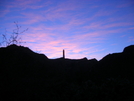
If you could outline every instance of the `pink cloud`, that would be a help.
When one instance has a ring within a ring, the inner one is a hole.
[[[33,5],[36,4],[38,2],[42,1],[40,0],[24,0],[26,1],[22,0],[16,0],[13,2],[9,2],[9,5],[8,3],[7,8],[17,8],[15,7],[20,8],[24,9],[23,10],[27,8],[36,9],[43,7],[41,5],[39,6]]]
[[[130,38],[129,36],[128,42],[134,42],[134,37],[132,35]]]
[[[65,1],[60,3],[57,5],[53,6],[48,9],[44,11],[42,11],[42,15],[45,15],[45,18],[49,20],[53,21],[57,19],[60,19],[62,21],[69,21],[67,20],[72,19],[73,16],[76,16],[72,13],[71,15],[70,11],[80,10],[79,9],[81,8],[80,4],[79,4],[76,2],[72,1],[68,0],[70,1]]]
[[[50,2],[48,1],[43,3],[39,5],[36,5],[37,3],[41,1],[42,0],[15,0],[12,2],[13,1],[5,2],[4,6],[4,10],[0,11],[1,15],[0,16],[2,16],[6,15],[6,14],[11,12],[12,10],[13,12],[12,8],[21,8],[19,9],[15,9],[15,11],[20,10],[18,11],[23,10],[24,10],[28,8],[33,9],[37,9],[42,8],[50,4]]]
[[[72,19],[72,17],[69,13],[65,12],[69,10],[74,10],[75,8],[76,7],[72,7],[72,6],[68,8],[67,5],[65,7],[65,3],[63,7],[63,3],[62,5],[59,5],[55,7],[55,6],[50,8],[47,10],[43,11],[39,11],[37,15],[37,13],[20,13],[24,15],[24,18],[28,18],[29,20],[23,23],[28,24],[30,24],[41,21],[48,21],[46,20],[54,21],[58,19],[61,21],[66,22],[66,23]],[[79,21],[80,22],[78,23],[78,20],[77,22],[76,19],[71,20],[74,22],[72,23],[78,24],[82,21]],[[70,24],[72,24],[71,22]]]
[[[40,43],[44,41],[46,41],[46,39],[49,40],[52,38],[48,35],[51,35],[51,33],[39,33],[41,32],[35,33],[37,32],[33,33],[34,32],[30,33],[26,33],[21,35],[23,40],[26,42],[30,42],[31,44],[31,42]]]
[[[55,10],[56,8],[51,9],[53,8],[50,9],[46,11],[44,11],[43,10],[42,15],[44,15],[44,18],[47,20],[54,21],[58,19],[62,20],[60,21],[65,21],[69,19],[70,19],[70,17],[68,13],[64,12],[63,13],[64,8],[61,13],[59,9],[59,11]]]
[[[94,16],[94,17],[107,16],[114,14],[117,10],[113,9],[115,10],[104,10],[102,9],[97,12],[96,13]]]
[[[87,56],[90,57],[89,53],[91,53],[100,51],[102,50],[98,50],[97,47],[93,46],[95,47],[84,47],[82,46],[86,43],[87,45],[87,43],[88,42],[84,41],[84,37],[81,39],[76,39],[79,38],[75,36],[69,37],[60,36],[62,37],[56,37],[57,35],[51,34],[53,33],[49,33],[41,32],[43,33],[37,32],[39,33],[34,32],[36,33],[29,33],[27,34],[25,33],[22,38],[27,42],[26,45],[27,46],[31,48],[31,49],[37,51],[35,50],[42,51],[40,52],[45,54],[50,58],[57,58],[63,55],[61,55],[63,49],[67,50],[66,51],[66,54],[68,58],[82,58]],[[35,31],[37,30],[38,32],[38,27]],[[51,35],[55,36],[53,37],[51,37]],[[79,53],[82,52],[82,54]],[[72,40],[69,39],[71,38]],[[34,46],[33,44],[34,41]],[[92,40],[93,42],[93,39]]]
[[[55,30],[59,31],[57,30],[67,31],[74,28],[75,27],[85,23],[87,21],[82,21],[78,19],[70,19],[68,22],[68,23],[60,25],[55,25],[51,26],[41,25],[42,24],[38,25],[38,30],[39,28],[41,30],[42,29],[51,31]],[[30,14],[32,13],[28,14],[23,13],[24,16],[25,14],[25,17],[29,19],[29,20],[21,22],[21,24],[24,24],[28,25],[33,24],[37,22],[37,23],[43,21],[45,21],[46,17],[44,17],[41,15],[39,15],[39,16],[35,14]],[[37,28],[37,27],[35,28],[36,30]],[[34,30],[33,28],[32,30]]]
[[[6,10],[0,10],[0,17],[2,17],[9,13],[11,11],[8,9],[4,9]]]
[[[86,39],[84,40],[89,39],[93,39],[91,38],[100,36],[100,33],[98,32],[92,32],[90,33],[89,33],[77,35],[75,37],[77,40],[82,39]]]
[[[93,57],[89,55],[90,53],[102,51],[102,50],[99,49],[98,51],[97,46],[90,47],[92,46],[86,47],[82,47],[84,43],[88,44],[86,43],[88,42],[84,41],[85,37],[82,38],[82,34],[80,37],[83,39],[78,38],[77,40],[78,36],[66,37],[62,36],[64,37],[59,37],[55,39],[55,38],[51,37],[51,33],[38,33],[34,32],[36,33],[32,33],[26,36],[25,37],[25,34],[23,38],[27,40],[24,40],[29,42],[25,44],[27,45],[26,46],[30,47],[31,49],[37,51],[35,50],[42,51],[40,52],[45,54],[50,58],[57,58],[62,56],[62,50],[64,49],[66,50],[66,54],[67,58],[82,58],[87,56],[89,58]],[[37,45],[34,45],[30,42],[33,42]],[[93,42],[93,37],[91,37],[91,38]],[[73,40],[68,40],[71,38]],[[93,36],[93,35],[94,34],[90,35]],[[79,53],[82,52],[82,54]],[[56,35],[54,36],[56,37]],[[37,29],[38,31],[38,28]]]
[[[126,35],[122,35],[119,37],[126,37]]]
[[[134,29],[134,27],[130,27],[132,28],[128,28],[130,29]]]
[[[44,17],[41,15],[33,13],[20,13],[25,16],[22,18],[27,18],[28,20],[21,22],[21,24],[25,24],[29,25],[34,23],[39,22],[44,20]]]
[[[83,27],[89,29],[96,29],[97,27],[97,29],[101,27],[103,23],[104,24],[106,22],[93,22],[89,25]]]
[[[123,27],[127,26],[134,25],[134,23],[130,22],[125,22],[113,23],[109,24],[105,21],[101,22],[94,22],[89,25],[85,26],[84,27],[84,28],[89,29],[106,29],[116,27]]]
[[[88,54],[92,52],[90,51],[94,52],[94,48],[93,50],[85,48],[81,48],[80,45],[79,47],[77,43],[74,44],[70,43],[66,43],[66,46],[56,47],[53,46],[55,45],[49,44],[51,45],[47,44],[50,45],[45,47],[41,50],[45,50],[43,52],[47,55],[48,53],[48,57],[53,58],[57,58],[62,56],[62,50],[65,49],[66,53],[66,57],[69,58],[82,58],[90,55]],[[89,52],[84,52],[84,51],[88,51]],[[83,52],[81,55],[80,52]]]
[[[105,29],[106,28],[118,27],[125,26],[134,25],[134,23],[125,22],[122,22],[118,23],[108,24],[101,27]]]

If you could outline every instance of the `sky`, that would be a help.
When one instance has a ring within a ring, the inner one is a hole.
[[[48,58],[52,59],[62,57],[62,52],[64,48],[66,57],[66,58],[79,59],[85,57],[89,59],[95,58],[99,60],[105,56],[105,55],[117,52],[122,52],[125,47],[134,44],[134,0],[0,0],[0,42],[4,41],[2,35],[6,32],[7,39],[11,36],[13,32],[16,27],[14,22],[16,22],[19,27],[20,25],[19,32],[20,32],[28,28],[28,30],[22,33],[20,33],[18,37],[20,37],[23,43],[21,45],[28,47],[32,50],[36,52],[45,54]]]

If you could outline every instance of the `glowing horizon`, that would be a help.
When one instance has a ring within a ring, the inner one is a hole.
[[[63,0],[16,0],[7,1],[9,0],[5,0],[0,2],[0,7],[1,5],[0,12],[1,12],[0,19],[1,23],[0,24],[0,33],[4,33],[5,28],[7,28],[8,33],[11,33],[15,26],[13,22],[18,20],[18,25],[22,26],[21,30],[28,28],[30,29],[24,33],[20,35],[22,39],[25,43],[24,46],[28,47],[33,50],[45,54],[49,58],[58,58],[62,56],[62,50],[65,49],[66,53],[66,58],[78,59],[80,58],[87,57],[88,59],[95,58],[99,60],[106,55],[110,53],[121,52],[123,51],[124,47],[134,44],[134,0],[114,0],[110,1],[102,0]],[[0,40],[2,40],[1,37],[0,35]]]

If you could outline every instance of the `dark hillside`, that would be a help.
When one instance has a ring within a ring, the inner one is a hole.
[[[1,93],[0,97],[0,101],[4,101],[8,100],[15,101],[25,100],[32,101],[56,101],[54,100],[63,101],[134,101],[134,78],[133,80],[134,74],[134,45],[129,46],[124,48],[123,52],[110,54],[106,56],[98,62],[96,59],[92,59],[88,60],[87,58],[79,59],[69,59],[63,58],[53,59],[49,59],[43,54],[39,54],[34,52],[26,47],[14,45],[9,46],[0,48],[0,92]]]
[[[119,76],[126,77],[130,79],[134,79],[133,76],[134,78],[134,67],[133,69],[134,65],[134,45],[132,45],[127,47],[122,51],[124,52],[118,53],[109,54],[99,61],[99,66],[98,64],[100,71],[99,69],[99,74],[102,75],[107,78],[108,77],[112,76],[116,77]]]
[[[69,80],[67,81],[79,82],[87,80],[91,77],[89,76],[91,71],[92,71],[93,66],[94,66],[99,62],[95,59],[87,60],[86,58],[80,59],[65,59],[59,58],[61,59],[53,59],[49,60],[49,66],[48,71],[49,69],[48,73],[53,75],[54,73],[56,77],[57,76],[61,76],[59,77],[65,79],[65,78]]]

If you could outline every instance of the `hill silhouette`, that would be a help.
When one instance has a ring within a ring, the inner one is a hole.
[[[39,54],[34,52],[27,47],[19,46],[14,44],[9,46],[0,48],[0,81],[1,79],[0,88],[1,95],[0,99],[1,101],[10,100],[15,100],[19,101],[23,100],[43,101],[41,100],[50,101],[56,100],[61,101],[82,101],[80,100],[89,101],[114,101],[118,100],[127,101],[134,101],[134,77],[134,58],[133,60],[134,54],[134,44],[124,48],[123,52],[117,53],[109,54],[104,57],[99,61],[92,59],[88,60],[87,58],[79,59],[69,59],[63,58],[51,59],[47,58],[44,54]]]

